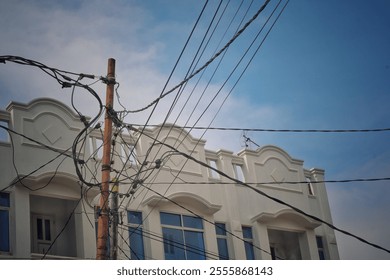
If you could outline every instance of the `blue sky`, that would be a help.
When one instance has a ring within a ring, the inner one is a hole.
[[[317,1],[301,0],[290,2],[238,84],[232,92],[214,122],[214,126],[285,129],[362,129],[390,127],[390,31],[390,2],[385,0],[360,1]],[[117,80],[121,85],[119,91],[121,100],[130,110],[143,107],[159,95],[204,3],[196,0],[114,1],[93,0],[85,1],[1,0],[0,21],[0,55],[11,54],[33,59],[54,67],[66,70],[104,75],[108,57],[117,59]],[[362,178],[390,177],[390,132],[343,134],[286,134],[249,132],[248,136],[259,145],[273,144],[285,149],[292,157],[304,160],[306,168],[317,167],[325,169],[327,180]],[[334,224],[389,249],[390,224],[388,220],[390,192],[389,181],[365,183],[327,184]],[[12,100],[28,103],[31,99],[45,96],[52,97],[69,104],[69,91],[61,90],[56,82],[35,69],[8,63],[0,66],[0,108],[4,109]],[[208,87],[201,105],[206,106],[227,77],[269,12],[269,8],[229,49],[217,73]],[[183,79],[192,57],[219,1],[211,1],[167,89]],[[390,255],[337,233],[340,254],[343,259],[390,259]],[[244,147],[240,132],[209,132],[204,136],[210,149],[225,148],[236,152]],[[200,120],[199,125],[207,125],[239,75],[235,73],[205,116]],[[169,97],[157,107],[160,113],[153,116],[151,123],[160,123],[173,99]],[[223,34],[220,27],[199,65],[208,59]],[[95,111],[89,104],[89,98],[80,92],[77,97],[86,114],[92,115]],[[241,1],[231,1],[221,26],[226,26]],[[144,123],[147,116],[146,112],[131,116],[133,123]],[[214,68],[210,68],[199,84],[205,87]],[[184,124],[191,110],[189,107],[179,119],[179,124]],[[253,15],[263,1],[255,1],[248,15]],[[181,100],[168,121],[173,122],[183,101]],[[198,108],[189,124],[193,124],[200,112]],[[104,85],[97,85],[96,90],[104,93]],[[222,41],[227,42],[232,31]],[[278,1],[271,1],[270,8]],[[250,5],[248,0],[243,5]]]

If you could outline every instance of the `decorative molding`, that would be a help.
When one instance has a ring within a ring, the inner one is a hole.
[[[252,223],[253,222],[257,222],[265,224],[267,224],[275,222],[278,220],[287,220],[294,223],[296,225],[305,229],[314,229],[321,225],[323,223],[318,222],[307,217],[302,214],[295,211],[291,209],[283,209],[275,213],[264,212],[257,215],[251,218]]]
[[[6,108],[7,111],[10,112],[13,110],[31,111],[32,108],[42,106],[49,106],[57,108],[64,112],[65,114],[69,116],[75,121],[80,121],[80,117],[69,107],[65,104],[55,99],[47,98],[39,98],[33,100],[27,104],[22,103],[18,102],[11,102]],[[91,119],[87,117],[87,120]]]
[[[168,200],[157,195],[153,195],[144,201],[141,205],[147,205],[153,207],[160,203],[172,203],[169,201],[174,201],[178,203],[185,203],[186,206],[190,205],[198,210],[198,211],[208,215],[212,215],[221,209],[222,205],[213,204],[202,197],[193,193],[185,192],[177,192],[167,196]]]

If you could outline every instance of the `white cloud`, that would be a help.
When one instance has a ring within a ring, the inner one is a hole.
[[[162,75],[155,70],[154,62],[158,57],[159,42],[141,47],[135,35],[139,25],[136,19],[140,19],[145,12],[133,5],[110,5],[104,1],[86,1],[77,9],[65,9],[53,4],[46,7],[33,2],[19,1],[9,1],[2,9],[0,22],[2,27],[0,34],[2,41],[1,54],[9,54],[22,56],[39,61],[53,67],[70,71],[105,75],[107,67],[107,58],[114,57],[117,61],[118,80],[121,84],[121,91],[125,97],[133,91],[130,107],[135,108],[156,96],[156,92],[162,82]],[[29,102],[32,98],[48,96],[64,101],[69,100],[69,96],[65,98],[59,94],[60,90],[56,82],[37,69],[20,69],[29,67],[11,65],[7,62],[7,66],[1,66],[1,82],[7,91],[3,94],[2,107],[15,97],[24,102]],[[105,8],[113,9],[111,14]],[[91,114],[90,110],[85,114]],[[19,94],[23,93],[24,97]]]

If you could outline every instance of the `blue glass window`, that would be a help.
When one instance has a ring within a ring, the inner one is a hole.
[[[242,226],[242,230],[243,234],[244,243],[246,255],[247,260],[253,260],[255,259],[254,252],[253,243],[253,239],[252,228],[250,227]]]
[[[202,260],[206,259],[205,254],[203,231],[203,223],[202,218],[183,215],[166,213],[160,213],[162,228],[164,247],[165,259],[168,260]]]
[[[10,198],[9,193],[0,193],[0,206],[6,207],[10,207]]]
[[[10,239],[9,228],[9,213],[10,201],[10,197],[8,193],[0,193],[0,251],[5,252],[9,252],[10,250],[9,239]]]
[[[168,260],[181,260],[186,259],[185,256],[184,242],[182,230],[169,228],[163,228],[163,232],[165,259]]]
[[[247,239],[253,239],[252,230],[252,228],[251,227],[247,227],[243,226],[242,229],[243,233],[243,237]]]
[[[132,211],[128,211],[128,223],[140,225],[142,224],[142,213],[140,212]]]
[[[199,229],[203,229],[203,226],[202,219],[201,219],[198,217],[187,216],[183,215],[183,223],[184,227],[194,228]]]
[[[161,224],[176,226],[181,226],[181,216],[176,214],[164,213],[160,213]]]
[[[325,252],[324,248],[323,239],[321,236],[316,236],[317,245],[318,249],[319,257],[320,260],[325,260]]]
[[[215,228],[217,236],[218,235],[226,236],[226,227],[224,223],[215,223]]]
[[[246,256],[247,260],[253,260],[255,259],[254,255],[253,244],[252,242],[246,241],[245,244],[245,248]]]
[[[187,260],[204,260],[205,258],[204,243],[203,236],[203,232],[192,231],[184,230],[186,254]]]
[[[143,221],[141,212],[132,211],[128,211],[129,234],[130,251],[130,255],[132,260],[144,260],[145,258],[144,248],[143,233],[142,221]]]

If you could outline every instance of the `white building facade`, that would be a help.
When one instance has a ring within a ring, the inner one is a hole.
[[[118,213],[118,229],[116,233],[118,245],[117,251],[118,259],[230,259],[235,260],[260,259],[339,259],[334,231],[325,225],[228,178],[239,180],[262,192],[332,224],[331,213],[324,183],[324,171],[320,169],[305,169],[302,161],[293,158],[280,148],[273,146],[264,146],[255,151],[246,149],[236,154],[226,150],[212,151],[205,149],[206,141],[192,137],[185,129],[173,125],[149,129],[114,132],[112,146],[112,177],[119,182],[118,209],[111,209],[111,213]],[[96,219],[99,214],[99,186],[93,187],[83,184],[75,171],[74,154],[71,150],[74,139],[84,127],[77,114],[60,102],[47,98],[34,100],[28,104],[11,103],[5,110],[0,111],[0,124],[20,134],[1,134],[0,149],[1,156],[0,167],[0,259],[94,259],[96,255]],[[103,139],[101,130],[90,128],[77,146],[77,158],[83,179],[89,182],[98,182],[101,177],[101,155],[98,151]],[[205,164],[212,166],[220,172],[207,168]],[[108,244],[108,252],[113,248]]]

